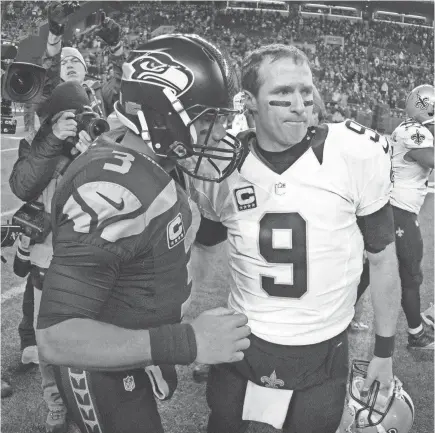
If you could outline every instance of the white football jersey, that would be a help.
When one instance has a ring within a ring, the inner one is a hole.
[[[355,218],[373,213],[388,203],[391,186],[390,177],[391,164],[388,145],[384,138],[354,122],[330,124],[323,150],[323,161],[320,163],[312,147],[281,175],[268,168],[257,156],[252,147],[240,168],[220,184],[189,178],[188,188],[192,197],[205,217],[223,223],[228,229],[229,259],[232,279],[229,306],[239,312],[246,314],[253,334],[270,342],[285,345],[301,345],[312,344],[332,338],[347,328],[354,315],[354,306],[363,263],[363,239]]]
[[[427,181],[432,169],[423,166],[415,161],[407,161],[404,157],[409,150],[414,149],[433,147],[434,138],[431,132],[425,127],[419,123],[411,119],[407,119],[398,126],[394,131],[392,135],[393,157],[392,161],[394,177],[394,184],[391,196],[391,204],[404,210],[418,214],[426,196],[427,192]]]

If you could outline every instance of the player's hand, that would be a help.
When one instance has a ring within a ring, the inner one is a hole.
[[[119,43],[121,36],[121,29],[120,25],[110,18],[106,17],[104,12],[101,12],[101,23],[94,34],[99,37],[110,46],[115,46]]]
[[[366,397],[371,386],[375,380],[380,381],[380,389],[389,388],[393,380],[392,361],[392,357],[386,358],[381,358],[374,356],[370,362],[367,370],[367,374],[361,394],[362,397]]]
[[[91,138],[87,132],[83,130],[78,133],[79,141],[76,143],[75,148],[81,153],[85,152],[93,142]]]
[[[76,136],[77,132],[77,123],[74,119],[76,114],[70,111],[64,111],[57,119],[52,126],[53,133],[58,139],[63,140],[67,139],[68,137],[72,137]]]
[[[251,332],[249,326],[246,325],[248,321],[246,316],[225,308],[217,308],[215,309],[206,311],[199,315],[191,324],[194,330],[197,344],[197,356],[196,361],[205,364],[214,364],[239,361],[243,359],[244,355],[243,350],[246,350],[250,344],[248,337]]]

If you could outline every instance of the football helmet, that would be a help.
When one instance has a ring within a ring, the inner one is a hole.
[[[426,126],[434,124],[435,91],[434,86],[427,84],[426,84],[415,87],[408,96],[406,102],[406,107],[405,107],[407,116]]]
[[[232,173],[242,156],[242,144],[237,138],[227,133],[223,139],[218,143],[212,139],[213,128],[219,123],[223,124],[228,116],[232,116],[239,111],[232,107],[236,86],[235,77],[227,60],[219,49],[197,35],[170,34],[151,39],[139,48],[132,51],[124,64],[119,101],[115,105],[115,110],[120,121],[143,139],[156,155],[172,160],[182,171],[195,178],[219,182]],[[194,125],[195,121],[200,121],[203,129],[200,142]]]
[[[380,385],[378,381],[374,381],[366,398],[362,397],[360,392],[362,388],[367,375],[368,361],[354,360],[352,364],[349,387],[349,392],[340,425],[336,433],[409,433],[413,424],[414,418],[414,407],[411,397],[403,390],[401,381],[395,377],[389,389],[387,390],[380,390]]]

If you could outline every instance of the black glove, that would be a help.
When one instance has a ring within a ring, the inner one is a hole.
[[[63,35],[65,29],[65,25],[67,21],[67,17],[74,12],[80,7],[78,1],[65,1],[61,2],[57,1],[50,1],[48,8],[48,17],[49,31],[53,34],[57,36]]]
[[[104,12],[101,12],[101,23],[98,29],[95,34],[98,36],[111,47],[115,46],[119,43],[121,36],[121,29],[120,25],[110,18],[106,17]]]

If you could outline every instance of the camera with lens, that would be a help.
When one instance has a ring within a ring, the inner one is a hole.
[[[78,135],[80,131],[86,131],[90,137],[92,141],[102,134],[110,130],[110,127],[107,121],[102,118],[88,106],[75,110],[75,119],[74,119],[77,123],[77,135],[74,137],[70,137],[65,140],[65,143],[68,148],[67,152],[71,150],[79,140]]]
[[[50,215],[45,212],[43,203],[34,201],[26,203],[13,215],[11,224],[1,224],[1,247],[12,247],[19,238],[19,247],[17,252],[19,261],[28,262],[28,254],[23,256],[23,251],[28,249],[32,244],[43,242],[51,230]],[[16,272],[15,267],[17,263],[17,256],[14,261],[14,271],[17,275],[24,276],[21,271]],[[6,261],[2,255],[2,260],[5,264]]]
[[[30,101],[40,97],[42,93],[44,84],[46,70],[42,67],[37,65],[24,62],[15,62],[18,51],[16,46],[9,42],[3,42],[1,45],[1,93],[2,100],[1,107],[1,132],[7,134],[15,134],[17,121],[12,114],[12,101],[22,103]]]
[[[16,211],[12,218],[12,225],[21,227],[21,234],[27,237],[32,241],[36,243],[43,242],[50,231],[50,216],[45,212],[43,203],[33,201],[35,202],[27,202]]]

